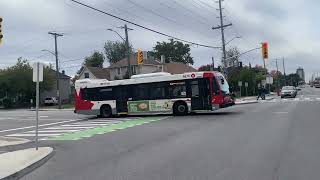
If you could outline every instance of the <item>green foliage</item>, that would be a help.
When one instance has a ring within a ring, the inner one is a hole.
[[[92,55],[90,56],[85,58],[85,62],[83,63],[87,66],[92,67],[98,67],[102,68],[103,67],[104,59],[104,55],[101,53],[97,51],[94,51]]]
[[[208,64],[206,65],[200,66],[198,69],[198,71],[210,71],[212,67],[212,64]]]
[[[115,41],[107,41],[104,46],[106,57],[110,64],[115,63],[124,58],[127,56],[127,48],[125,42]],[[129,50],[131,54],[133,51],[132,45],[129,45]]]
[[[153,48],[153,52],[151,53],[155,58],[160,59],[162,54],[163,56],[164,54],[166,63],[168,63],[172,61],[174,62],[178,62],[186,64],[194,64],[194,61],[192,56],[191,58],[190,49],[191,51],[189,44],[183,44],[182,42],[173,40],[174,39],[169,39],[169,42],[157,42],[156,46]]]
[[[262,70],[258,68],[242,67],[244,68],[232,68],[227,78],[228,78],[228,82],[230,86],[231,91],[235,91],[239,92],[241,90],[240,89],[237,82],[242,81],[243,85],[241,92],[242,92],[242,96],[246,95],[244,84],[246,82],[248,82],[248,95],[256,95],[257,93],[257,84],[260,83],[261,83],[261,81],[265,79],[265,74],[264,76],[263,68]]]
[[[14,105],[23,106],[25,102],[26,104],[30,99],[34,99],[35,89],[35,84],[32,80],[32,68],[28,62],[29,61],[19,58],[16,64],[3,70],[1,70],[0,75],[0,99],[5,100],[9,107]],[[40,91],[49,90],[52,88],[55,79],[51,69],[47,66],[44,70],[44,81],[40,85]],[[14,102],[16,104],[11,104]],[[2,103],[5,104],[5,102]]]

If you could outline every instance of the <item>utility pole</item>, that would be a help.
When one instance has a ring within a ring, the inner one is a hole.
[[[282,57],[283,66],[284,76],[284,84],[286,87],[286,77],[285,66],[284,57]]]
[[[211,70],[214,71],[214,66],[215,68],[214,61],[214,57],[212,57],[212,66]]]
[[[128,30],[134,30],[129,28],[128,28],[126,24],[125,23],[124,27],[120,27],[124,29],[125,29],[125,41],[127,49],[127,53],[128,69],[128,75],[130,80],[132,73],[131,68],[130,57],[130,55],[131,57],[130,52],[131,54],[129,44],[128,34]]]
[[[214,27],[212,27],[213,30],[220,29],[221,31],[222,43],[222,47],[223,55],[222,62],[224,66],[225,69],[227,67],[226,54],[225,41],[224,32],[224,28],[230,26],[232,26],[232,23],[230,23],[226,25],[224,25],[223,17],[223,13],[222,11],[223,9],[221,3],[222,0],[220,0],[218,1],[219,5],[219,9],[218,9],[220,12],[220,16],[217,18],[220,18],[220,26]]]
[[[57,37],[62,36],[64,35],[62,34],[52,32],[48,32],[48,34],[50,34],[54,36],[55,42],[55,50],[56,66],[56,82],[57,86],[56,84],[57,92],[58,104],[58,108],[61,109],[61,99],[60,88],[59,84],[60,80],[59,73],[59,65],[58,56],[57,41]]]

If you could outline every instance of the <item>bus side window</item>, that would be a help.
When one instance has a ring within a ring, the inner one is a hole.
[[[180,98],[185,97],[187,96],[186,91],[186,86],[184,85],[174,85],[169,88],[170,94],[172,98]]]
[[[112,100],[114,99],[113,96],[112,88],[108,88],[108,87],[106,88],[102,88],[99,90],[100,100]]]
[[[149,85],[147,84],[141,84],[139,85],[138,85],[133,88],[132,87],[133,95],[133,100],[148,100],[150,96],[149,95]]]

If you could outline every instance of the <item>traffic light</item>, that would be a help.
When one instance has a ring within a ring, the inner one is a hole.
[[[0,16],[0,44],[1,44],[3,36],[2,31],[2,22],[3,20]]]
[[[262,55],[263,59],[268,59],[268,44],[265,42],[263,42],[262,45]]]
[[[143,63],[143,53],[140,48],[139,50],[138,48],[137,57],[137,64],[139,65]]]

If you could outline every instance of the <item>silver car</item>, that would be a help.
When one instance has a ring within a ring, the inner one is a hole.
[[[294,98],[297,96],[297,89],[293,86],[284,86],[281,91],[281,98],[289,97]]]

